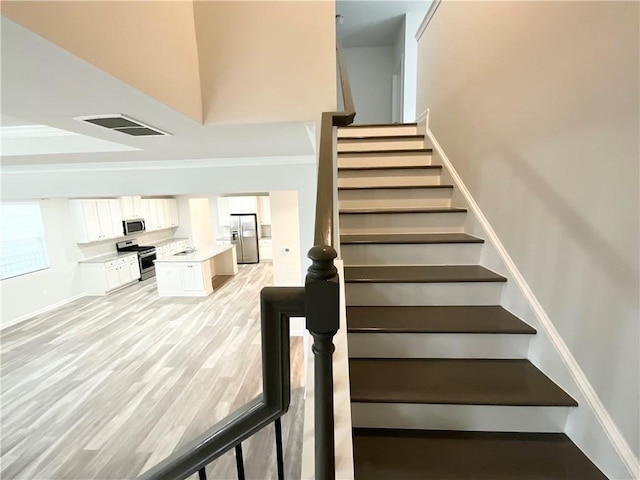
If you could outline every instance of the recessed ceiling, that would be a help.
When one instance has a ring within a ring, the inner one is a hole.
[[[44,154],[46,143],[58,137],[42,137],[38,142],[39,153],[3,155],[2,166],[46,165],[103,162],[149,161],[251,157],[277,157],[314,155],[315,141],[309,136],[307,124],[303,122],[203,126],[28,30],[2,16],[0,51],[1,62],[2,120],[15,125],[41,125],[92,138],[104,146],[110,143],[121,145],[119,151],[86,147],[83,151]],[[110,112],[121,112],[141,122],[172,134],[160,137],[133,136],[77,121],[73,118]]]
[[[336,14],[342,14],[345,20],[337,27],[344,48],[359,47],[367,47],[394,46],[399,30],[403,24],[403,16],[408,13],[424,16],[430,7],[431,0],[414,1],[374,0],[337,0],[336,5]]]

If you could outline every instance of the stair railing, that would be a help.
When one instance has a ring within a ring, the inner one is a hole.
[[[245,480],[242,442],[273,422],[275,427],[278,480],[284,480],[284,465],[280,417],[286,413],[290,404],[290,365],[289,318],[294,317],[306,317],[306,327],[313,338],[314,372],[315,480],[335,480],[335,452],[332,356],[335,348],[332,340],[339,328],[339,281],[334,261],[337,257],[334,224],[334,204],[337,197],[334,140],[334,127],[352,124],[355,114],[352,96],[342,52],[339,44],[336,49],[344,107],[343,112],[326,112],[322,114],[315,221],[314,244],[307,255],[313,262],[308,269],[304,287],[264,287],[260,293],[261,314],[263,393],[239,409],[139,477],[145,480],[182,480],[198,472],[199,480],[206,480],[206,466],[231,449],[235,450],[238,479]]]

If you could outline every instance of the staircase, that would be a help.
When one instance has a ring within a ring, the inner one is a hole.
[[[500,306],[501,292],[506,278],[479,265],[483,239],[464,233],[466,210],[452,205],[454,185],[443,184],[443,166],[431,164],[431,152],[414,124],[395,125],[356,125],[338,129],[338,188],[341,248],[345,271],[355,472],[356,479],[376,480],[431,479],[599,479],[606,478],[563,432],[568,411],[577,406],[576,401],[527,360],[528,342],[537,331]]]

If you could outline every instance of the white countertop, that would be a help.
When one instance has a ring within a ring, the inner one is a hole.
[[[235,247],[235,245],[217,245],[212,247],[195,251],[196,252],[184,255],[174,255],[155,260],[155,264],[162,263],[179,263],[202,262],[209,260],[211,258],[226,252]]]
[[[79,260],[78,264],[79,263],[105,263],[116,259],[125,257],[130,256],[137,256],[137,252],[113,252],[92,258]]]

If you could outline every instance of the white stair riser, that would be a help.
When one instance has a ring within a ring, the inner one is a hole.
[[[376,127],[362,127],[338,128],[337,135],[338,133],[338,138],[347,137],[383,136],[402,135],[413,135],[417,134],[417,125],[398,125],[400,126]]]
[[[338,187],[355,186],[374,186],[439,185],[441,180],[441,169],[404,169],[402,170],[377,170],[339,171],[338,176]]]
[[[418,154],[390,155],[342,155],[338,154],[338,167],[351,166],[378,166],[382,167],[387,166],[418,166],[431,165],[431,154],[425,153],[416,153]]]
[[[530,335],[502,334],[448,334],[418,333],[348,333],[349,358],[470,358],[521,359],[527,357]]]
[[[368,403],[352,403],[352,423],[354,427],[365,427],[476,431],[533,432],[548,432],[552,433],[563,432],[567,416],[572,407],[504,406],[457,405],[426,404]]]
[[[453,189],[447,188],[416,188],[414,189],[371,189],[349,190],[339,190],[338,195],[339,203],[338,201],[339,208],[363,208],[386,207],[440,207],[451,206],[451,200]]]
[[[346,139],[344,140],[339,140],[337,144],[337,152],[356,151],[374,151],[387,150],[410,149],[417,149],[424,148],[424,139],[395,139],[373,140],[362,141],[362,140],[351,141]]]
[[[462,265],[479,264],[482,243],[457,243],[455,244],[341,244],[341,254],[345,265],[453,265],[458,264]]]
[[[430,213],[392,214],[340,214],[340,234],[361,233],[454,233],[463,232],[467,212],[457,212],[453,213]]]
[[[410,306],[455,305],[496,305],[500,303],[502,287],[502,282],[462,282],[458,283],[346,283],[346,305],[353,306],[403,305]]]

